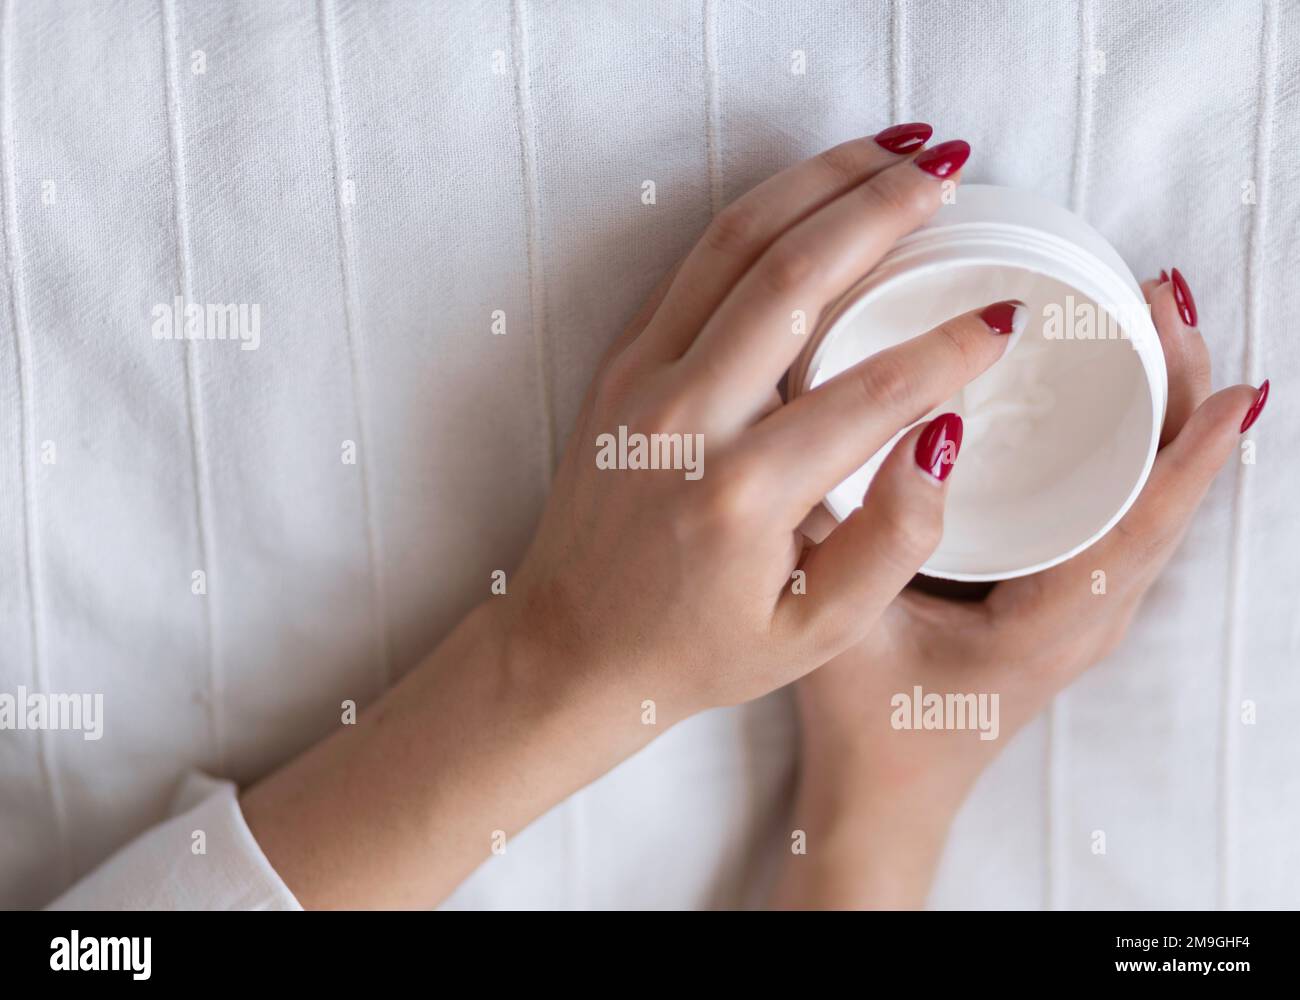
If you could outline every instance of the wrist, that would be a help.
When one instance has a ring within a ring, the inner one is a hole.
[[[801,743],[799,793],[806,804],[820,814],[847,816],[869,809],[878,814],[893,812],[924,816],[928,825],[944,829],[949,825],[967,796],[979,771],[965,766],[964,762],[937,759],[923,752],[909,753],[907,748],[861,745],[847,749],[805,740]]]
[[[440,901],[502,842],[649,741],[635,713],[599,684],[576,680],[526,644],[511,644],[491,606],[479,606],[436,649],[356,720],[245,791],[240,801],[250,829],[273,866],[305,907],[427,907]]]
[[[897,747],[881,747],[864,738],[848,739],[805,727],[800,759],[800,774],[790,828],[803,832],[806,853],[787,857],[773,905],[790,908],[907,909],[924,907],[953,820],[968,786],[963,778],[941,772],[922,757],[899,756]]]
[[[510,802],[518,806],[514,832],[571,793],[585,786],[651,741],[658,728],[641,724],[637,698],[575,642],[556,644],[539,630],[520,626],[502,598],[488,599],[471,611],[455,634],[420,667],[431,690],[412,699],[443,715],[439,694],[446,689],[462,692],[454,699],[481,720],[478,727],[500,735],[490,741],[485,735],[475,742],[492,744],[494,761],[499,748],[499,767],[513,772],[522,782]]]
[[[509,598],[488,599],[474,614],[482,614],[482,628],[496,637],[503,671],[512,689],[527,693],[533,702],[562,712],[567,707],[581,707],[589,719],[607,723],[629,755],[669,728],[708,707],[676,684],[674,665],[662,662],[651,643],[643,642],[635,629],[609,630],[588,628],[565,609],[551,607],[512,593]]]
[[[874,812],[903,811],[926,816],[929,826],[946,829],[991,757],[991,743],[968,740],[963,733],[901,731],[885,725],[884,719],[871,713],[839,711],[825,699],[812,700],[801,689],[799,701],[800,731],[800,795],[821,810],[846,813],[866,803]]]
[[[949,810],[873,792],[801,781],[792,816],[792,829],[804,831],[805,854],[788,857],[774,901],[778,907],[832,909],[915,909],[924,907],[949,830],[951,817]]]

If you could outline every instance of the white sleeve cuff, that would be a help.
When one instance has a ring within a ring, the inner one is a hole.
[[[300,905],[272,867],[243,819],[234,784],[194,771],[187,776],[173,801],[172,817],[142,833],[48,906],[53,910],[301,910]],[[204,833],[204,853],[197,853],[197,831]]]

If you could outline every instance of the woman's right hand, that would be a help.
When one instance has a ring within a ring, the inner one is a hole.
[[[611,350],[586,400],[534,539],[505,596],[489,597],[419,665],[358,718],[245,792],[241,802],[249,827],[274,867],[305,907],[428,906],[441,899],[506,838],[643,746],[661,728],[699,710],[756,697],[803,675],[860,639],[930,554],[941,535],[944,486],[956,442],[921,426],[905,435],[873,482],[864,504],[825,544],[805,551],[798,526],[824,495],[905,427],[923,416],[999,358],[1006,340],[972,312],[877,356],[785,406],[776,387],[823,310],[936,209],[967,154],[965,143],[945,144],[915,156],[919,139],[899,153],[889,132],[837,147],[776,176],[726,209]],[[703,442],[703,465],[665,470],[597,467],[602,435],[618,436],[679,433]]]
[[[919,135],[903,153],[889,151],[897,132],[848,142],[775,176],[721,212],[696,247],[651,299],[602,364],[572,435],[538,532],[504,599],[491,602],[513,662],[528,664],[523,680],[566,695],[574,685],[594,685],[637,717],[646,698],[671,722],[704,708],[749,700],[794,680],[859,640],[932,552],[942,535],[943,474],[955,455],[952,417],[927,434],[918,426],[900,441],[857,512],[824,544],[804,551],[798,526],[822,497],[903,429],[949,397],[999,358],[1007,339],[973,311],[868,360],[788,405],[780,406],[776,387],[823,311],[903,237],[934,214],[970,151],[964,142],[948,142],[916,155],[929,126],[909,126]],[[702,443],[702,472],[598,468],[600,444],[616,438],[625,434],[671,434]],[[802,588],[792,583],[796,569],[805,573]]]

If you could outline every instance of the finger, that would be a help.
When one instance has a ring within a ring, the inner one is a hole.
[[[1029,318],[1026,305],[1010,300],[963,314],[930,331],[870,357],[785,406],[752,428],[736,451],[772,471],[769,491],[775,501],[801,516],[830,490],[858,469],[899,432],[953,396],[1000,357],[1011,334],[1023,329]]]
[[[1199,329],[1185,324],[1175,295],[1173,282],[1167,279],[1144,283],[1142,287],[1151,307],[1151,315],[1164,353],[1168,375],[1168,396],[1165,419],[1159,445],[1163,447],[1175,438],[1192,414],[1211,393],[1211,365],[1208,349]]]
[[[606,350],[598,366],[597,373],[603,372],[611,363],[620,354],[641,335],[660,308],[674,280],[684,265],[684,260],[680,260],[661,278],[632,319],[619,336]]]
[[[736,282],[783,232],[830,201],[922,147],[933,131],[923,122],[889,127],[873,137],[857,138],[831,148],[768,179],[719,212],[686,259],[685,265],[647,335],[636,347],[637,356],[661,361],[674,360],[681,356]]]
[[[844,521],[825,542],[809,550],[801,566],[806,575],[803,594],[787,593],[777,607],[776,624],[808,637],[821,653],[831,657],[864,635],[889,602],[893,600],[937,547],[942,537],[946,481],[960,449],[963,421],[955,414],[944,414],[904,435],[891,451],[867,491],[862,506]]]
[[[606,349],[598,363],[595,375],[583,401],[577,420],[577,427],[585,426],[595,406],[597,380],[606,375],[616,359],[622,357],[627,346],[635,341],[653,316],[663,299],[674,277],[683,264],[680,260],[658,283],[616,340]],[[625,385],[614,391],[620,391],[637,380],[637,372],[630,367],[623,379]],[[568,451],[564,460],[568,460]]]
[[[1177,548],[1192,517],[1217,473],[1234,453],[1248,415],[1261,409],[1253,404],[1267,389],[1241,385],[1224,389],[1208,398],[1191,416],[1175,439],[1158,454],[1149,480],[1135,504],[1110,533],[1086,552],[1044,573],[1000,583],[988,599],[995,614],[1009,614],[1038,631],[1042,640],[1088,625],[1088,616],[1080,614],[1081,602],[1092,600],[1097,571],[1105,573],[1106,593],[1133,601],[1150,585]]]
[[[749,424],[761,401],[781,377],[805,341],[794,334],[793,316],[817,317],[825,305],[840,295],[874,266],[896,241],[925,222],[941,205],[946,180],[955,180],[969,153],[969,145],[959,140],[942,144],[876,173],[871,179],[841,195],[782,234],[732,288],[680,361],[686,375],[703,395],[702,411],[721,429]]]

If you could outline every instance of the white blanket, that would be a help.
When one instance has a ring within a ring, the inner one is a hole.
[[[103,739],[72,732],[0,732],[0,906],[41,906],[75,885],[63,905],[293,906],[243,826],[228,787],[167,823],[175,790],[191,768],[246,783],[336,727],[343,698],[364,703],[421,657],[521,554],[595,360],[658,277],[694,242],[716,209],[771,173],[836,141],[914,119],[974,145],[967,180],[1026,187],[1072,207],[1103,231],[1142,278],[1177,264],[1193,287],[1219,384],[1273,378],[1273,400],[1253,432],[1257,461],[1225,471],[1125,644],[1009,746],[962,812],[932,898],[936,907],[1300,906],[1300,637],[1296,453],[1300,453],[1300,253],[1300,5],[1294,0],[784,3],[778,0],[385,2],[282,0],[5,0],[0,38],[0,155],[5,273],[0,281],[0,690],[103,693]],[[752,903],[786,844],[795,729],[786,694],[693,719],[536,823],[457,892],[451,906],[686,907]],[[154,306],[183,301],[259,306],[259,342],[156,340]],[[206,855],[192,853],[197,828],[209,831]]]

